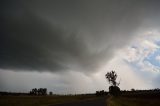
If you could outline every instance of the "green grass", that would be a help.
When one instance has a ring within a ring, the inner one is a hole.
[[[144,98],[131,98],[117,97],[118,98],[114,97],[110,97],[108,100],[108,105],[106,106],[160,106],[160,100],[157,98],[153,98],[155,99],[151,98],[150,99]]]
[[[0,96],[0,106],[45,106],[57,104],[66,103],[73,102],[77,102],[85,100],[89,100],[96,99],[97,97],[93,95],[88,95],[90,96],[84,95],[79,95],[75,96]]]

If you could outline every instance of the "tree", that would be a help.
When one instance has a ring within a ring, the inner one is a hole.
[[[51,92],[50,90],[49,95],[52,96],[53,94],[52,90]]]
[[[135,91],[134,87],[133,89],[132,87],[131,91]]]
[[[38,91],[38,95],[47,95],[47,89],[45,88],[39,88]]]
[[[38,88],[40,89],[35,88],[30,91],[30,95],[47,95],[47,88]]]
[[[121,94],[120,89],[118,86],[110,86],[109,89],[109,93],[114,96],[119,96]]]
[[[105,76],[109,83],[110,84],[113,86],[119,86],[120,82],[118,84],[116,81],[117,77],[117,73],[114,71],[110,71],[112,72],[107,72],[107,74]]]
[[[112,85],[109,87],[109,93],[114,96],[116,96],[120,95],[120,88],[118,87],[120,83],[121,82],[117,83],[116,78],[117,80],[117,73],[114,71],[110,71],[112,72],[107,72],[107,74],[105,76],[109,83],[110,84]]]

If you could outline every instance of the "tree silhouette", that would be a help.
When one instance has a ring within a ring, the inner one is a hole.
[[[36,92],[38,91],[37,88],[35,88],[31,90],[30,93],[30,94],[35,95],[39,94]]]
[[[30,93],[32,95],[47,95],[47,88],[38,88],[40,89],[35,88],[31,90]]]
[[[114,96],[119,96],[120,94],[120,88],[118,87],[120,83],[121,82],[117,83],[116,78],[117,80],[117,73],[114,71],[110,71],[112,72],[107,72],[107,74],[105,76],[109,83],[110,84],[112,85],[109,87],[109,93]]]
[[[52,96],[53,94],[52,90],[51,92],[50,90],[49,95]]]
[[[110,84],[113,86],[119,86],[120,82],[118,84],[116,81],[117,77],[117,73],[114,71],[110,71],[112,72],[107,72],[107,74],[105,76],[109,83]]]

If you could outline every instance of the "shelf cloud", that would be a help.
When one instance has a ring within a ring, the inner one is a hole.
[[[135,33],[143,26],[147,27],[159,25],[155,22],[160,16],[154,16],[157,12],[159,2],[153,3],[155,2],[141,1],[126,0],[120,1],[116,0],[92,1],[79,1],[75,0],[65,1],[45,1],[41,0],[29,1],[12,1],[6,0],[5,2],[1,3],[2,7],[1,14],[2,16],[1,21],[2,25],[2,29],[0,39],[1,39],[0,46],[0,69],[9,69],[17,71],[36,71],[43,72],[47,71],[52,72],[57,72],[70,70],[75,71],[80,71],[86,73],[93,73],[98,71],[98,68],[107,63],[114,55],[117,49],[119,49],[129,43],[132,38],[134,38]]]

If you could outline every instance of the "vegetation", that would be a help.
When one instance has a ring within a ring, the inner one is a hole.
[[[110,86],[109,89],[109,93],[114,96],[119,96],[121,93],[120,88],[117,86]]]
[[[30,95],[47,95],[47,88],[38,88],[40,89],[35,88],[30,91]]]
[[[120,94],[120,88],[118,87],[120,83],[121,82],[117,83],[116,78],[117,80],[117,73],[114,71],[110,71],[112,72],[107,72],[107,74],[105,76],[109,83],[110,84],[112,85],[109,87],[109,93],[114,96],[119,96]]]
[[[152,89],[148,90],[137,90],[125,91],[127,90],[121,91],[121,96],[131,98],[129,97],[136,98],[141,98],[139,97],[144,98],[160,98],[160,89]]]
[[[117,73],[114,71],[110,71],[112,72],[109,72],[105,75],[107,80],[108,80],[109,84],[111,84],[111,86],[109,88],[109,92],[111,95],[112,96],[108,96],[107,102],[107,106],[143,106],[141,105],[150,106],[160,106],[160,100],[159,102],[160,94],[160,89],[146,90],[136,90],[132,88],[131,91],[125,91],[127,90],[122,91],[121,92],[119,87],[118,87],[120,83],[121,82],[117,83],[116,78],[117,80]]]
[[[143,106],[141,105],[150,106],[160,106],[160,100],[159,102],[160,94],[160,89],[156,88],[157,89],[143,90],[137,90],[132,88],[130,91],[122,90],[120,92],[120,88],[118,87],[120,83],[121,82],[117,83],[116,78],[117,80],[117,73],[114,71],[110,71],[112,72],[108,72],[105,76],[111,86],[109,88],[109,94],[103,90],[99,91],[96,91],[95,95],[93,94],[75,95],[68,95],[64,96],[54,95],[53,92],[49,92],[48,96],[47,93],[47,89],[45,88],[38,88],[40,89],[35,88],[30,91],[31,92],[26,93],[22,93],[6,92],[0,92],[0,106],[48,106],[57,104],[61,104],[74,102],[78,102],[86,100],[91,100],[99,98],[99,97],[96,96],[102,96],[107,97],[107,106]]]
[[[96,91],[96,96],[106,96],[108,93],[106,91],[102,90],[100,91]]]
[[[147,98],[135,98],[121,97],[111,97],[108,99],[107,106],[144,106],[142,105],[149,106],[160,106],[160,103],[159,98],[153,98],[155,99]]]
[[[117,97],[110,96],[107,103],[109,104],[106,106],[143,106],[141,105],[150,106],[160,106],[160,100],[159,102],[160,94],[160,89],[143,90],[136,90],[131,89],[131,91],[121,91],[121,95]]]
[[[77,102],[85,100],[89,100],[96,99],[98,98],[94,95],[72,95],[74,96],[70,95],[72,96],[0,96],[0,106],[46,106],[58,104],[73,102]]]
[[[105,74],[107,81],[108,79],[109,84],[111,84],[111,86],[119,86],[120,83],[117,83],[116,78],[117,80],[117,73],[114,71],[110,71],[112,72],[107,72],[106,76]]]

